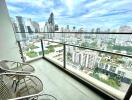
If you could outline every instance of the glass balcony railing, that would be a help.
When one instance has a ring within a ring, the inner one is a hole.
[[[85,79],[92,82],[95,85],[99,87],[101,87],[108,91],[112,93],[112,91],[118,91],[113,93],[117,95],[120,94],[118,93],[122,94],[126,93],[128,89],[131,84],[132,78],[131,78],[132,73],[131,66],[129,65],[129,61],[131,61],[132,59],[130,59],[130,58],[118,55],[105,53],[100,52],[78,47],[70,46],[67,45],[66,48],[66,68],[79,75]],[[127,60],[128,62],[126,62]]]
[[[38,38],[32,39],[28,39],[25,41],[20,41],[22,50],[24,57],[25,61],[26,61],[37,58],[38,57],[43,57],[64,68],[75,74],[85,80],[93,86],[98,89],[109,95],[109,94],[113,97],[117,99],[123,99],[127,94],[130,89],[130,88],[132,81],[132,34],[124,33],[79,33],[67,32],[63,33],[57,32],[59,33],[40,33],[38,34]]]
[[[63,43],[73,45],[84,47],[91,48],[89,49],[94,49],[101,50],[109,52],[118,53],[127,55],[132,56],[132,42],[131,44],[132,38],[132,34],[124,33],[119,33],[121,34],[117,33],[83,33],[85,32],[81,33],[77,32],[76,33],[72,32],[73,33],[64,32],[66,33],[62,33],[58,32],[60,33],[44,33],[44,39],[47,40]]]
[[[44,51],[44,56],[48,59],[49,59],[58,64],[61,66],[63,66],[63,62],[64,60],[63,58],[64,54],[63,56],[64,52],[64,50],[63,46],[64,48],[63,44],[53,42],[45,41],[43,39]]]
[[[31,40],[29,41],[30,40],[20,41],[20,42],[22,50],[23,56],[24,61],[28,61],[38,58],[42,57],[43,54],[41,45],[41,41],[36,39]]]

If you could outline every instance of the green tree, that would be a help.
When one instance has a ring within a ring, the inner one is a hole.
[[[28,51],[27,53],[26,51],[26,55],[30,57],[30,58],[37,57],[37,55],[38,57],[37,52],[32,51]]]
[[[50,45],[48,48],[49,53],[50,52],[54,52],[55,50],[54,51],[54,46]]]

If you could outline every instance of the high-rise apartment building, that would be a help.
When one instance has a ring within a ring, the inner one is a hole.
[[[86,50],[84,51],[74,51],[72,55],[72,61],[77,64],[81,66],[83,70],[84,69],[93,69],[95,67],[95,63],[97,58],[97,52],[89,51],[90,50]]]
[[[65,32],[70,32],[70,29],[68,24],[65,29]]]
[[[35,32],[39,32],[40,31],[39,26],[40,25],[36,22],[31,20],[31,18],[30,18],[26,20],[26,24],[27,30],[29,33]]]
[[[55,25],[55,31],[58,31],[59,29],[59,27],[56,23]]]
[[[48,32],[48,22],[46,22],[44,26],[44,32]]]
[[[96,32],[100,32],[100,28],[98,28],[97,27]]]
[[[31,34],[31,33],[35,32],[35,28],[33,27],[31,18],[30,18],[26,20],[26,24],[27,32]]]
[[[32,24],[34,28],[34,32],[40,32],[40,27],[38,23],[34,21],[32,21]]]
[[[119,32],[132,32],[132,27],[127,25],[123,25],[125,26],[121,26],[119,29]]]

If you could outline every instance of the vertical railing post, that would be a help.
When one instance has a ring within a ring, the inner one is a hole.
[[[44,51],[43,40],[41,38],[41,42],[42,54],[44,58]]]
[[[63,44],[64,48],[63,57],[64,61],[63,59],[64,62],[63,63],[65,64],[63,65],[65,69],[66,67],[66,44]]]
[[[124,100],[129,100],[132,95],[132,82],[124,98]]]
[[[21,45],[20,41],[17,41],[19,49],[21,56],[22,61],[25,62],[24,56],[23,53],[21,46]]]

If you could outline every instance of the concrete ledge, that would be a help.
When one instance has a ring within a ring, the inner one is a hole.
[[[105,93],[115,99],[123,100],[124,96],[125,98],[125,93],[118,90],[100,81],[88,75],[83,73],[84,72],[80,72],[80,71],[73,68],[69,66],[68,68],[67,66],[67,69],[78,75],[85,80],[89,82],[87,83],[89,83],[94,87],[98,89],[102,92]]]

